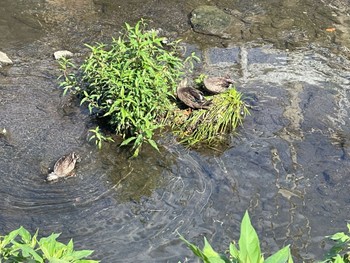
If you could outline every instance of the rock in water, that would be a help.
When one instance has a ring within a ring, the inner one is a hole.
[[[13,64],[12,60],[10,59],[9,58],[5,53],[0,51],[0,64],[3,65],[9,65]]]
[[[67,50],[62,50],[54,52],[54,58],[57,60],[63,57],[68,58],[72,57],[73,55],[73,53]]]
[[[231,16],[223,11],[214,6],[208,6],[200,6],[192,11],[191,16],[191,23],[193,28],[196,32],[205,34],[216,35],[222,37],[230,37],[225,35],[224,31],[228,29],[231,23]]]

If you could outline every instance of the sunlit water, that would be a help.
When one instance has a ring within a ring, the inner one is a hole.
[[[238,42],[196,34],[191,31],[187,16],[201,2],[133,1],[118,3],[114,1],[20,1],[16,5],[10,1],[2,1],[0,27],[4,34],[0,34],[0,48],[10,56],[15,65],[0,68],[0,128],[6,128],[8,135],[0,137],[0,232],[5,233],[22,225],[32,231],[39,228],[42,235],[61,231],[63,242],[73,237],[78,248],[95,249],[94,257],[106,262],[179,262],[194,258],[178,237],[178,233],[199,244],[205,235],[219,251],[224,251],[231,240],[238,238],[240,220],[245,210],[249,209],[253,223],[261,237],[263,250],[269,253],[291,243],[296,262],[318,260],[323,253],[322,242],[324,236],[345,229],[349,213],[349,116],[349,62],[346,57],[345,43],[335,50],[336,41],[322,31],[330,22],[326,9],[317,8],[313,16],[319,18],[326,12],[318,27],[305,26],[302,40],[298,34],[290,34],[292,38],[278,37],[282,30],[267,30],[268,21],[278,18],[273,4],[248,1],[244,2],[219,1],[217,6],[232,10],[236,5],[242,17],[251,21],[261,15],[264,19],[252,24],[249,32],[259,31]],[[253,107],[237,136],[231,136],[227,146],[220,149],[185,150],[169,133],[160,138],[161,154],[145,147],[139,158],[129,161],[127,152],[114,145],[106,145],[101,152],[87,142],[89,129],[95,125],[85,109],[72,97],[63,97],[56,81],[58,67],[52,56],[53,50],[66,49],[84,53],[83,43],[109,39],[112,34],[117,34],[124,21],[133,22],[141,17],[150,18],[152,26],[164,28],[170,37],[183,36],[202,57],[202,66],[198,69],[208,74],[229,75],[237,81],[238,89],[247,95]],[[77,152],[83,158],[77,167],[77,177],[49,184],[44,180],[48,170],[61,155],[73,151]],[[293,8],[300,11],[295,18],[314,8],[310,2],[300,3],[289,1],[284,13],[289,14]],[[321,32],[318,38],[309,40],[313,31]],[[285,25],[295,29],[290,21],[284,20]],[[277,50],[268,42],[284,48]],[[336,10],[344,12],[339,2]]]

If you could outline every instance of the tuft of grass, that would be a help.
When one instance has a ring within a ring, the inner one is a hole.
[[[243,119],[250,113],[245,103],[242,98],[242,94],[232,87],[223,93],[213,96],[211,107],[207,110],[195,110],[190,113],[186,119],[186,113],[182,112],[174,112],[172,117],[173,121],[172,127],[175,133],[179,138],[181,142],[190,147],[198,144],[199,143],[206,143],[210,145],[215,144],[222,141],[224,134],[228,132],[234,132],[238,126],[242,124]]]

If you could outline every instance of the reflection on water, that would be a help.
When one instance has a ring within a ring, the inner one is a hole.
[[[0,233],[7,232],[22,225],[33,231],[39,227],[41,233],[62,232],[62,238],[66,240],[73,237],[79,247],[94,249],[103,262],[177,262],[193,256],[178,239],[177,231],[198,244],[205,234],[217,250],[224,251],[231,240],[238,237],[239,223],[245,210],[249,208],[253,223],[263,240],[263,249],[268,253],[290,243],[297,261],[311,261],[322,254],[320,242],[324,236],[344,229],[349,210],[348,190],[350,165],[348,156],[349,144],[348,92],[350,63],[346,58],[314,45],[307,47],[306,42],[326,40],[324,46],[336,43],[322,30],[338,17],[332,13],[343,9],[339,1],[327,8],[316,1],[283,1],[283,9],[280,13],[280,1],[217,1],[216,5],[243,20],[247,30],[239,42],[231,43],[212,36],[199,35],[191,31],[187,18],[192,9],[199,5],[201,1],[113,1],[109,0],[81,1],[21,1],[18,6],[6,0],[0,9],[1,45],[7,48],[16,64],[0,69],[0,129],[7,128],[7,136],[0,136]],[[89,128],[93,126],[91,119],[77,101],[69,97],[62,97],[56,81],[57,65],[51,56],[53,50],[65,48],[80,51],[83,43],[106,39],[118,32],[122,23],[138,20],[141,16],[151,19],[152,26],[164,28],[166,33],[173,36],[179,35],[203,48],[203,71],[210,74],[232,76],[237,82],[238,89],[256,99],[252,111],[237,136],[230,136],[227,145],[217,151],[213,149],[186,150],[170,136],[163,138],[161,153],[145,148],[138,159],[128,159],[128,151],[109,144],[99,151],[87,142]],[[49,169],[60,156],[73,150],[83,157],[77,168],[77,176],[50,184],[44,181]],[[271,46],[257,47],[246,40],[263,41],[277,39],[277,44],[291,40],[302,47],[298,51],[276,50]],[[317,20],[326,12],[324,19],[318,24],[302,17],[312,14]],[[16,48],[10,48],[14,43],[22,44]]]
[[[40,7],[42,1],[38,1],[34,4],[33,1],[25,1],[20,4],[16,1],[6,0],[2,0],[0,4],[0,48],[8,47],[12,45],[17,45],[30,42],[38,38],[43,35],[43,26],[39,19],[33,14],[31,12]]]

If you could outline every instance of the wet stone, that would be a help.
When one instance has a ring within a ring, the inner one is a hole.
[[[0,51],[0,66],[3,65],[9,65],[13,64],[12,60],[8,57],[6,53]]]
[[[57,60],[64,57],[65,58],[69,58],[73,56],[73,53],[67,50],[62,50],[54,52],[54,58]]]
[[[337,109],[335,98],[340,95],[336,91],[329,89],[321,88],[317,86],[313,86],[304,84],[304,90],[300,97],[301,100],[300,105],[303,115],[304,120],[301,127],[305,131],[319,130],[326,131],[331,124],[330,119],[335,119],[337,112],[330,112],[329,108],[330,109]]]
[[[259,48],[253,48],[255,49],[250,49],[248,55],[248,63],[251,64],[260,63],[264,63],[274,65],[286,65],[288,57],[287,54],[283,54],[269,53],[265,52],[263,49]]]
[[[210,65],[218,65],[222,64],[230,66],[231,65],[238,64],[239,62],[239,55],[240,49],[238,48],[212,48],[207,51],[207,63]]]
[[[206,34],[215,35],[224,38],[230,38],[230,35],[227,31],[231,25],[232,19],[233,17],[221,10],[214,6],[209,6],[203,5],[205,6],[200,6],[192,11],[190,20],[193,28],[195,32]]]

